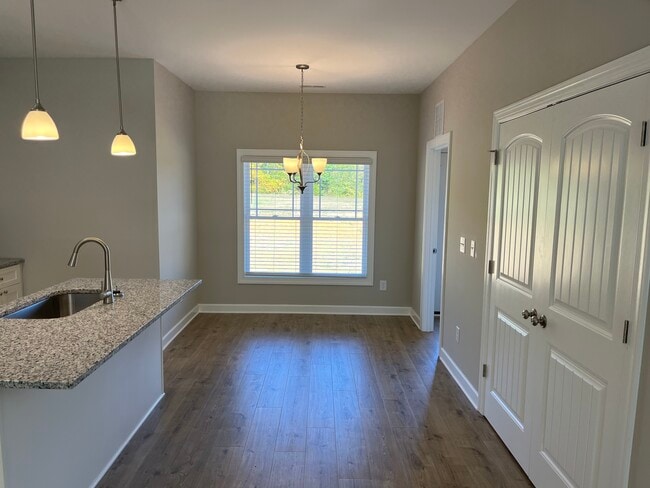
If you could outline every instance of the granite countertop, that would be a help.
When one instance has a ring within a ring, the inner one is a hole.
[[[0,258],[0,269],[6,268],[15,265],[24,263],[25,260],[22,258]]]
[[[124,298],[116,298],[115,303],[106,305],[101,301],[69,317],[53,319],[0,319],[0,388],[65,389],[73,388],[175,304],[184,296],[200,284],[202,280],[115,279],[114,283],[124,294]],[[8,304],[0,306],[0,317],[43,298],[63,292],[76,291],[100,291],[101,279],[73,279],[51,287]]]

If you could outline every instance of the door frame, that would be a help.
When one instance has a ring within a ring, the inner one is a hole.
[[[650,46],[642,49],[580,75],[546,90],[496,111],[493,113],[492,148],[498,148],[501,124],[608,86],[650,73]],[[650,209],[650,200],[647,195],[643,210],[644,220],[644,228],[642,232],[641,261],[641,276],[636,298],[638,313],[635,318],[636,326],[630,333],[630,341],[633,357],[631,392],[626,433],[624,467],[624,486],[628,486],[639,390],[650,286]],[[481,364],[488,364],[489,318],[492,280],[489,270],[489,262],[495,258],[493,251],[494,242],[496,202],[496,186],[499,166],[490,161],[490,168],[487,234],[485,256],[483,308],[481,331]],[[479,411],[484,414],[486,390],[486,378],[479,374]],[[647,169],[650,161],[646,165],[646,184],[650,186],[650,174]]]
[[[432,258],[432,250],[438,241],[438,231],[439,199],[435,198],[435,189],[439,188],[442,157],[443,152],[447,153],[444,210],[445,222],[442,239],[442,247],[439,251],[440,257],[439,261],[442,267],[441,273],[440,326],[440,344],[442,344],[442,327],[444,315],[444,302],[446,255],[446,237],[448,218],[448,211],[451,151],[451,131],[426,142],[426,149],[423,223],[421,283],[420,300],[420,329],[431,333],[434,329],[434,299],[436,267],[435,262]]]

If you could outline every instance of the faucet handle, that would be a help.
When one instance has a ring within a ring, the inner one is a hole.
[[[113,296],[116,297],[122,298],[124,297],[124,293],[117,288],[115,288],[112,293],[113,293]]]

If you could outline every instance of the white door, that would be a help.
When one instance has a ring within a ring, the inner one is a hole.
[[[435,271],[434,308],[435,313],[440,313],[441,309],[442,283],[443,250],[445,235],[445,216],[447,196],[446,194],[447,184],[447,167],[448,153],[443,151],[440,156],[438,187],[436,190],[437,196],[437,219],[436,224],[437,228],[435,248],[433,258],[433,264]]]
[[[488,360],[489,373],[486,384],[485,415],[523,468],[528,470],[533,419],[531,404],[532,391],[529,353],[532,348],[531,339],[532,325],[520,315],[524,309],[532,309],[535,296],[540,294],[539,265],[537,254],[537,230],[543,218],[538,211],[538,203],[541,169],[548,166],[550,126],[546,113],[540,112],[504,124],[500,127],[499,162],[497,169],[497,191],[494,240],[495,272],[492,276]]]
[[[641,146],[642,121],[650,119],[650,76],[644,76],[588,94],[501,125],[494,244],[496,271],[492,276],[488,359],[490,371],[487,380],[485,415],[537,487],[621,487],[632,372],[632,348],[624,340],[627,322],[633,338],[640,299],[640,274],[645,230],[649,149]]]
[[[534,425],[529,476],[538,487],[621,487],[625,439],[631,386],[632,348],[624,343],[625,321],[634,327],[638,306],[647,182],[648,147],[641,147],[642,122],[649,119],[650,76],[644,76],[589,94],[559,105],[549,111],[553,126],[550,165],[542,204],[546,210],[544,228],[538,228],[541,267],[539,293],[534,293],[532,304],[547,321],[547,328],[536,327],[530,355],[530,384],[537,395],[533,401]]]

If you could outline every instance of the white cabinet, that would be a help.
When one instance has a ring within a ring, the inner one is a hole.
[[[5,268],[0,269],[0,306],[11,302],[23,296],[22,275],[22,265],[19,264]]]

